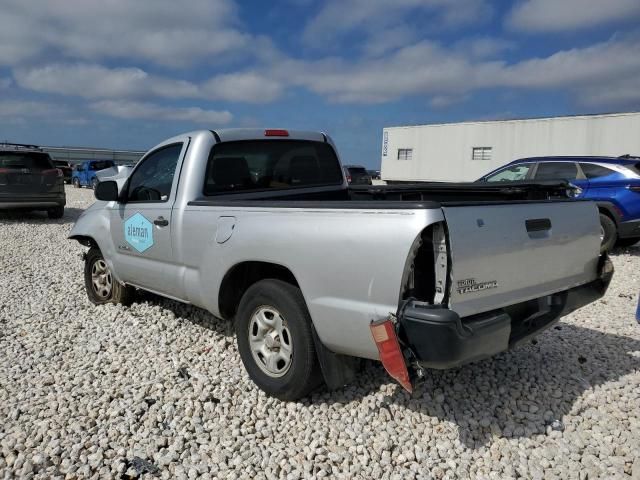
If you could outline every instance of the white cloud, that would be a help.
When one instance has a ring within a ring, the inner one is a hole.
[[[528,59],[502,69],[500,84],[516,87],[535,88],[578,88],[588,86],[592,88],[610,88],[611,83],[628,76],[638,77],[640,73],[640,38],[614,38],[610,40],[583,48],[564,50],[544,58]],[[484,81],[491,82],[491,78]]]
[[[465,38],[459,41],[454,45],[454,49],[460,53],[467,55],[474,58],[482,59],[499,57],[506,52],[511,51],[516,49],[516,44],[511,41],[499,38],[491,37],[475,37],[473,38]]]
[[[271,102],[278,98],[282,92],[282,83],[257,72],[237,72],[239,73],[221,74],[213,77],[202,86],[203,95],[211,99],[219,99],[223,100],[256,103],[266,103]]]
[[[629,109],[635,109],[640,108],[640,76],[636,76],[624,79],[620,79],[605,86],[592,86],[581,89],[578,93],[579,101],[586,106]]]
[[[154,97],[172,99],[196,98],[254,103],[268,103],[278,98],[282,92],[282,83],[255,71],[239,72],[228,74],[219,74],[201,84],[149,74],[140,68],[107,68],[100,64],[55,64],[32,68],[18,68],[14,70],[14,77],[19,87],[40,92],[83,97],[89,99],[116,99],[129,98],[138,99]]]
[[[373,34],[364,45],[364,53],[369,56],[380,56],[403,46],[413,44],[418,36],[418,32],[414,29],[407,25],[402,25],[385,29],[377,34]]]
[[[14,71],[14,76],[18,85],[24,88],[40,92],[79,96],[90,99],[103,98],[144,97],[154,96],[168,98],[191,98],[199,96],[198,87],[188,81],[170,79],[151,75],[138,68],[116,68],[110,69],[100,65],[90,64],[54,64],[41,67],[31,68],[19,68]]]
[[[469,93],[487,88],[545,89],[572,93],[583,104],[606,103],[608,98],[622,104],[627,97],[630,101],[637,97],[631,85],[640,77],[640,39],[632,37],[621,38],[615,37],[610,40],[584,48],[564,50],[547,57],[530,59],[510,64],[503,61],[482,58],[488,51],[479,56],[467,49],[445,48],[435,42],[421,42],[401,49],[385,57],[349,62],[338,58],[309,62],[291,60],[279,63],[271,74],[284,82],[303,87],[337,102],[352,103],[382,103],[414,95],[431,97],[432,105],[442,107],[456,99],[464,99]],[[616,94],[603,92],[614,89],[621,86]],[[619,79],[627,79],[624,86]]]
[[[4,0],[0,20],[0,64],[12,65],[52,53],[66,57],[87,59],[93,62],[102,58],[120,58],[144,60],[163,65],[173,66],[188,65],[205,58],[247,49],[252,37],[239,30],[235,5],[232,0],[191,0],[188,5],[172,0],[83,0]]]
[[[87,123],[87,119],[74,110],[63,104],[58,104],[47,102],[19,99],[9,99],[5,100],[0,100],[0,124],[10,124],[25,125],[40,121],[47,123],[63,124],[68,125],[82,125]]]
[[[185,122],[204,125],[222,125],[227,124],[231,121],[233,117],[231,113],[227,111],[221,111],[207,110],[197,107],[167,107],[151,103],[111,100],[102,100],[104,101],[95,102],[90,105],[91,109],[98,113],[107,115],[118,118],[129,119],[145,119],[167,121]]]
[[[425,28],[444,28],[462,25],[473,21],[477,23],[488,16],[491,10],[488,3],[483,0],[397,0],[391,3],[384,0],[329,0],[323,6],[318,14],[306,25],[303,35],[303,40],[308,46],[320,47],[335,46],[339,37],[354,31],[368,32],[372,37],[383,37],[394,29],[406,27],[408,22],[406,17],[416,12],[425,13],[431,18]],[[382,44],[383,40],[376,40],[377,44]],[[399,33],[390,33],[391,38]]]
[[[636,0],[524,0],[515,6],[506,18],[506,25],[513,30],[532,32],[546,32],[576,30],[617,22],[629,21],[640,16],[640,2]]]
[[[399,50],[393,54],[383,58],[369,59],[358,62],[348,62],[338,59],[302,63],[294,61],[279,64],[276,70],[281,77],[338,102],[355,103],[381,103],[394,100],[407,95],[426,94],[445,94],[462,93],[473,86],[475,76],[492,67],[490,63],[472,65],[469,59],[463,55],[443,48],[436,43],[424,41]]]
[[[67,113],[67,109],[63,106],[52,104],[52,103],[36,101],[11,99],[12,100],[0,100],[0,117],[24,117],[45,116],[56,112]]]

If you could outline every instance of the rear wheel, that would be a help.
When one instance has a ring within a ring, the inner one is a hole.
[[[58,219],[63,217],[64,213],[64,206],[59,206],[47,210],[47,214],[50,219]]]
[[[85,286],[89,300],[93,303],[97,305],[108,303],[117,303],[128,305],[132,303],[136,291],[133,287],[120,284],[113,276],[105,260],[100,251],[97,247],[92,247],[86,255],[84,273]]]
[[[258,282],[251,286],[242,297],[235,319],[235,328],[239,352],[245,368],[253,382],[268,395],[284,400],[295,400],[305,396],[322,382],[322,376],[319,370],[311,328],[311,320],[300,290],[296,287],[280,280],[269,279]]]
[[[72,182],[74,187],[76,188],[80,188],[80,186],[81,186],[78,178],[73,178]]]
[[[614,221],[606,214],[600,213],[600,222],[601,226],[600,233],[601,243],[600,252],[602,253],[611,250],[616,242],[617,236],[617,229]]]

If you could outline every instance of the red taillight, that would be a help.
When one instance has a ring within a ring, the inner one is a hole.
[[[6,174],[10,172],[10,170],[5,168],[0,168],[0,174]]]
[[[370,323],[371,332],[379,352],[381,362],[390,376],[396,380],[402,387],[410,393],[412,392],[412,386],[404,358],[395,331],[394,323],[389,319],[380,321]]]
[[[352,182],[352,177],[349,175],[348,176],[347,174],[346,179],[349,184]]]
[[[267,137],[288,137],[290,133],[286,130],[282,129],[266,129],[264,135]]]
[[[54,169],[50,169],[44,170],[40,173],[43,175],[55,175],[58,177],[63,177],[63,173],[62,170],[56,168]]]

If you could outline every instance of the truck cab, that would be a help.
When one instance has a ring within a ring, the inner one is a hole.
[[[110,160],[88,160],[90,161],[85,161],[75,166],[72,173],[72,182],[75,188],[79,188],[83,186],[90,187],[94,189],[99,180],[96,174],[99,171],[110,168],[115,167],[115,163]]]

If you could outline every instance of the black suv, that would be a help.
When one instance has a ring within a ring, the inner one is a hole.
[[[49,154],[34,145],[0,143],[0,210],[40,210],[47,211],[49,218],[61,218],[64,213],[64,208],[66,201],[63,172],[55,167]]]
[[[359,165],[344,165],[343,168],[345,176],[349,185],[372,185],[372,178],[364,167]]]

